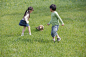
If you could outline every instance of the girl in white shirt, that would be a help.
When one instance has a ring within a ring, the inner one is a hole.
[[[24,27],[24,30],[23,28],[21,36],[24,36],[24,32],[26,28],[27,27],[28,27],[29,35],[31,35],[31,29],[30,31],[29,21],[28,21],[30,17],[30,12],[31,14],[33,10],[34,12],[33,7],[28,7],[28,8],[25,12],[23,19],[20,21],[19,25]]]

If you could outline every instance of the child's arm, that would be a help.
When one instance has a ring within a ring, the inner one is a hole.
[[[60,21],[63,27],[64,25],[64,23],[57,12],[56,13],[55,12],[56,16]]]
[[[47,24],[51,24],[51,19],[50,22]]]
[[[29,23],[28,18],[29,14],[26,14],[25,18],[24,16],[26,23]]]
[[[50,25],[51,23],[51,19],[50,22],[46,25]]]

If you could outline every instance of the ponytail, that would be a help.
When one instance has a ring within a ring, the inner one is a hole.
[[[27,11],[26,9],[24,16],[25,16]]]
[[[25,12],[24,16],[26,16],[26,14],[29,14],[29,18],[30,18],[30,14],[29,10],[33,10],[34,11],[33,7],[28,7],[28,8]]]
[[[29,19],[30,17],[30,13],[28,9],[25,11],[24,17],[25,15],[26,17],[27,12],[29,15]]]

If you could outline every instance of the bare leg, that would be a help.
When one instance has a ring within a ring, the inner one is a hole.
[[[31,34],[30,25],[29,27],[28,25],[28,29],[30,36]]]
[[[53,40],[55,44],[55,37],[53,37]]]
[[[57,38],[59,38],[59,35],[56,35]]]
[[[24,29],[23,28],[21,36],[24,36],[24,32],[26,28],[25,26]]]

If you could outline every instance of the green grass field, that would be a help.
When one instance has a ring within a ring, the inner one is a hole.
[[[0,57],[86,57],[86,0],[0,0]],[[64,22],[65,24],[65,26],[61,26],[60,24],[58,32],[59,36],[63,39],[58,43],[57,41],[54,43],[51,36],[51,26],[53,25],[47,26],[47,24],[51,19],[51,13],[49,7],[52,4],[56,4],[57,8],[56,12],[57,11]],[[28,32],[28,29],[26,28],[24,36],[21,36],[22,30],[24,28],[18,25],[20,21],[23,17],[24,13],[29,6],[32,6],[34,8],[34,12],[32,14],[31,12],[31,17],[29,21],[30,23],[28,24],[32,27],[31,28],[32,35],[30,36]],[[38,31],[34,28],[40,25],[44,25],[44,30],[42,31]]]

